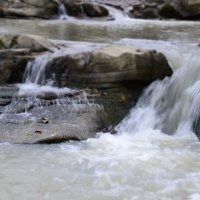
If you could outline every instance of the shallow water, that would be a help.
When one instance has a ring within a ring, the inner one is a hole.
[[[137,130],[130,129],[127,131],[122,127],[121,134],[115,136],[108,134],[99,135],[98,138],[76,143],[72,142],[56,145],[20,145],[0,144],[0,199],[52,199],[91,200],[95,199],[100,200],[116,199],[123,200],[154,200],[158,199],[165,200],[181,200],[185,199],[192,200],[200,200],[200,174],[199,170],[200,166],[200,144],[193,132],[188,130],[183,131],[182,134],[170,135],[164,134],[160,128],[145,124],[144,117],[138,122],[138,126],[144,128]],[[49,38],[54,39],[117,43],[146,48],[154,48],[165,53],[171,64],[175,70],[184,65],[186,61],[190,62],[190,56],[199,56],[199,50],[196,44],[199,42],[200,35],[199,30],[200,26],[199,22],[153,21],[127,19],[107,22],[89,21],[85,20],[79,21],[74,19],[63,21],[48,21],[34,20],[30,21],[22,20],[4,20],[0,19],[0,32],[8,32],[40,34]],[[148,113],[149,121],[151,121],[151,113]],[[132,122],[135,119],[133,115]]]
[[[112,42],[124,38],[150,39],[159,40],[168,40],[172,41],[176,40],[198,42],[199,36],[200,22],[193,22],[183,21],[179,22],[175,21],[146,20],[126,19],[121,20],[113,21],[82,20],[73,19],[65,20],[53,20],[49,21],[35,20],[20,20],[0,19],[0,33],[23,33],[40,35],[45,36],[52,39],[69,40],[79,41],[102,42]]]
[[[1,179],[0,180],[0,191],[2,199],[67,199],[82,199],[86,200],[93,199],[105,200],[110,199],[131,199],[129,200],[138,199],[173,199],[177,200],[188,199],[198,199],[200,186],[199,182],[200,174],[199,170],[200,164],[200,144],[194,136],[174,137],[165,135],[155,130],[147,130],[134,135],[122,135],[114,136],[106,134],[97,139],[91,139],[85,142],[77,143],[44,146],[42,145],[34,146],[2,144],[0,147],[1,151],[0,156],[1,163],[0,168]]]

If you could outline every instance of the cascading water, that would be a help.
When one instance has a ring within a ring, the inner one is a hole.
[[[61,3],[59,6],[59,19],[64,20],[66,20],[68,17],[67,11],[64,5],[64,4]]]
[[[47,54],[36,57],[34,60],[28,62],[26,69],[24,73],[24,83],[18,85],[18,90],[13,96],[11,104],[8,105],[0,116],[0,122],[13,123],[27,123],[35,121],[37,119],[29,111],[41,109],[45,112],[47,117],[54,115],[48,107],[51,106],[65,106],[66,113],[61,112],[59,117],[63,118],[74,109],[78,110],[79,109],[84,108],[89,105],[91,105],[87,98],[85,93],[81,91],[75,90],[68,88],[60,88],[53,86],[56,83],[53,79],[53,75],[47,68],[54,56],[59,55],[60,52],[56,52],[53,54]],[[36,115],[40,116],[37,110],[33,112],[37,112]],[[74,98],[68,98],[68,96],[74,96]],[[47,73],[50,74],[47,77]]]
[[[43,55],[45,56],[40,56],[36,58],[32,61],[28,62],[24,75],[24,82],[26,83],[30,83],[44,85],[46,80],[45,74],[45,70],[48,63],[49,59],[48,55]]]
[[[168,134],[182,134],[186,133],[193,132],[195,128],[195,124],[198,120],[200,109],[200,60],[197,53],[195,56],[193,53],[182,58],[182,67],[175,72],[171,78],[167,78],[162,81],[157,81],[153,83],[147,88],[135,107],[131,111],[128,117],[125,118],[121,124],[118,125],[117,130],[121,133],[135,133],[149,129],[157,129],[162,131]]]
[[[119,20],[130,19],[130,18],[125,12],[110,6],[104,5],[105,8],[109,11],[109,15],[115,20]]]

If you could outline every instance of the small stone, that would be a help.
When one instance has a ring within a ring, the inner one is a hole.
[[[46,118],[42,118],[42,124],[48,124],[49,122],[50,121]]]
[[[38,134],[42,134],[42,131],[40,130],[35,130],[35,133]]]
[[[43,118],[37,120],[38,123],[44,124],[48,124],[49,122],[48,118],[43,117]]]

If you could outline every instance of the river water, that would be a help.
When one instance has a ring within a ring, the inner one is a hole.
[[[71,142],[54,145],[22,145],[0,144],[0,199],[5,200],[31,199],[88,200],[143,200],[172,200],[185,200],[200,200],[200,143],[192,130],[191,123],[196,119],[198,112],[199,78],[200,49],[197,45],[199,37],[200,22],[152,21],[131,19],[125,18],[120,20],[105,22],[69,19],[65,20],[44,21],[38,20],[0,20],[0,33],[10,32],[39,34],[52,39],[106,43],[117,43],[146,48],[154,48],[165,53],[174,71],[173,77],[162,82],[156,82],[148,88],[136,106],[116,129],[120,130],[118,135],[103,134],[99,133],[97,138],[81,142]]]

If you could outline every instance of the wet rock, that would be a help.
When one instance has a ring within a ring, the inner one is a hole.
[[[21,144],[46,144],[62,142],[70,140],[82,140],[90,138],[95,137],[97,132],[101,130],[107,126],[107,119],[104,113],[104,111],[99,108],[94,106],[95,107],[89,106],[91,107],[83,107],[79,109],[72,109],[68,117],[61,119],[56,119],[56,115],[53,119],[46,124],[32,123],[27,124],[5,123],[1,123],[0,138],[0,142],[5,142]],[[56,107],[49,108],[53,110],[57,108]]]
[[[4,87],[0,87],[0,114],[4,111],[5,107],[11,103],[13,95],[19,90],[14,86],[2,86]]]
[[[57,47],[54,45],[48,40],[40,36],[31,35],[3,34],[1,35],[0,36],[0,85],[16,83],[21,83],[23,80],[23,75],[28,62],[36,56],[38,52],[49,51],[53,52],[52,51]]]
[[[5,55],[2,59],[0,55],[0,86],[7,84],[20,83],[23,81],[23,74],[29,59],[25,57],[18,57],[12,54],[7,53],[9,54]]]

